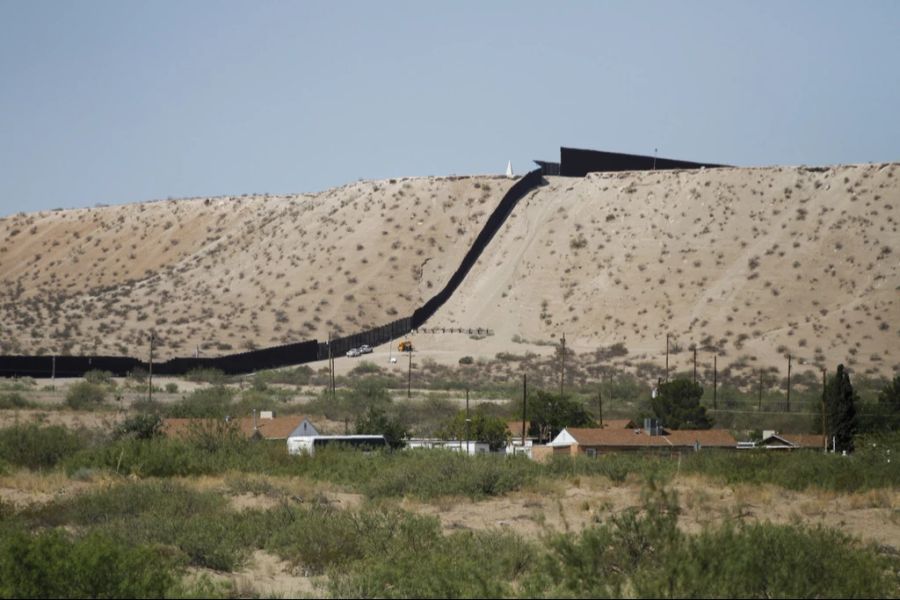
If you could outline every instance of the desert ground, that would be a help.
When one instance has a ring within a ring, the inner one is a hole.
[[[662,366],[669,334],[672,370],[689,370],[695,345],[701,371],[710,372],[715,351],[719,370],[752,371],[763,368],[784,377],[790,353],[795,373],[846,363],[855,373],[888,376],[900,369],[898,353],[900,172],[893,163],[823,167],[734,168],[589,174],[586,178],[552,177],[520,202],[451,300],[426,324],[426,328],[490,328],[491,335],[421,332],[413,336],[420,356],[454,364],[461,356],[492,357],[499,352],[550,354],[564,334],[569,347],[581,353],[620,345],[628,351],[613,360],[625,370],[646,361]],[[405,316],[443,286],[512,180],[495,177],[449,177],[360,182],[318,194],[187,199],[17,215],[0,220],[0,343],[5,353],[125,354],[147,359],[147,332],[153,328],[162,339],[156,357],[226,354],[243,349],[352,333]],[[373,359],[387,364],[391,349],[384,344]],[[337,369],[352,369],[352,360],[340,359]]]

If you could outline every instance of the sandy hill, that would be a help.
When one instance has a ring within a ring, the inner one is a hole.
[[[491,356],[498,352],[549,352],[564,332],[570,348],[583,352],[619,345],[619,362],[663,364],[666,334],[672,336],[674,370],[688,367],[691,345],[699,346],[703,365],[717,348],[720,366],[776,366],[784,372],[786,352],[796,357],[794,367],[849,362],[857,372],[888,374],[900,370],[900,234],[900,173],[896,164],[815,168],[723,169],[592,174],[584,178],[550,178],[519,203],[452,299],[428,322],[427,327],[492,327],[494,335],[477,340],[458,334],[416,336],[420,350],[453,363],[463,354]],[[0,342],[3,352],[146,355],[146,333],[153,328],[162,339],[160,357],[192,355],[199,345],[204,356],[354,332],[408,315],[444,285],[512,181],[504,178],[464,177],[360,182],[315,195],[206,198],[18,215],[0,220]]]
[[[786,372],[785,353],[794,355],[794,369],[848,362],[859,372],[887,374],[900,371],[900,180],[897,164],[816,168],[723,169],[590,174],[584,179],[554,178],[521,201],[453,299],[431,321],[430,325],[454,327],[473,322],[492,323],[505,351],[522,352],[524,347],[508,341],[557,341],[564,332],[568,346],[583,352],[622,343],[629,352],[620,361],[651,361],[663,367],[667,332],[679,354],[671,357],[672,368],[686,369],[691,360],[690,346],[698,345],[700,364],[712,368],[712,349],[719,350],[719,365],[776,367]],[[440,343],[454,345],[450,335]]]
[[[360,182],[314,195],[201,198],[17,215],[0,220],[0,351],[11,353],[123,354],[146,358],[148,332],[153,329],[161,340],[156,357],[192,356],[198,347],[205,357],[237,351],[356,332],[406,316],[432,296],[449,278],[513,180],[490,177],[448,177]]]

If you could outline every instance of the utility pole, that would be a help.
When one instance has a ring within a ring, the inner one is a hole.
[[[523,392],[522,425],[522,446],[524,452],[525,444],[526,432],[527,410],[527,374],[523,374]]]
[[[599,420],[599,424],[602,429],[603,426],[603,419],[602,396],[602,389],[598,389],[598,406]]]
[[[331,391],[332,401],[334,404],[336,395],[335,383],[334,362],[334,358],[332,348],[331,338],[331,334],[329,331],[328,338],[328,353],[330,374],[331,386]]]
[[[470,454],[470,447],[469,443],[470,437],[470,426],[471,422],[469,408],[469,390],[467,386],[466,391],[466,421],[465,419],[466,427],[466,455],[469,456]]]
[[[761,411],[762,389],[763,383],[763,373],[761,368],[759,371],[759,375],[758,398],[758,411]]]
[[[714,410],[717,410],[717,354],[714,354],[714,377],[713,398]]]
[[[561,363],[560,386],[560,396],[562,396],[564,392],[565,364],[565,356],[566,352],[565,341],[565,333],[563,333],[561,343]]]
[[[152,384],[153,362],[153,357],[154,343],[155,339],[154,332],[151,331],[150,336],[150,346],[149,365],[148,388],[148,401],[152,401]]]
[[[790,399],[791,395],[791,368],[792,358],[790,354],[788,354],[788,360],[787,383],[786,408],[787,413],[791,411]]]
[[[669,341],[670,335],[668,332],[666,335],[666,348],[665,371],[665,379],[668,384],[669,377]]]
[[[828,445],[826,411],[826,375],[827,373],[826,368],[822,367],[822,394],[821,403],[822,419],[823,445],[826,453],[828,449]]]
[[[412,353],[412,349],[407,349],[408,357],[408,386],[407,393],[408,399],[411,399],[411,369]]]
[[[693,383],[696,384],[697,380],[697,349],[695,344],[693,347]]]

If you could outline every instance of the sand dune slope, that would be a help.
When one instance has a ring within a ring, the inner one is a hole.
[[[569,346],[581,351],[622,342],[630,352],[623,360],[661,360],[667,333],[681,353],[672,359],[674,368],[687,368],[689,346],[698,345],[702,362],[712,362],[711,351],[718,348],[720,364],[775,366],[786,371],[785,353],[794,355],[794,366],[848,362],[859,372],[888,374],[900,370],[900,171],[897,164],[829,167],[828,169],[778,168],[592,174],[583,179],[548,177],[548,184],[522,200],[453,299],[432,320],[432,325],[453,327],[488,323],[497,330],[492,342],[482,345],[482,352],[523,350],[510,340],[555,341],[565,332]],[[449,335],[442,345],[454,344]]]

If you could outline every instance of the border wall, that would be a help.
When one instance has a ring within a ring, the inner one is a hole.
[[[376,346],[406,335],[426,322],[450,297],[456,290],[520,199],[542,183],[541,169],[527,173],[509,189],[491,215],[445,287],[411,315],[362,332],[324,342],[313,340],[216,357],[176,358],[152,364],[153,373],[161,375],[182,375],[196,368],[214,368],[229,374],[242,374],[262,370],[301,364],[326,359],[329,355],[329,344],[333,357],[344,356],[349,349],[365,344]],[[0,356],[0,377],[31,377],[35,378],[66,377],[80,377],[90,370],[108,371],[116,376],[125,376],[136,369],[150,370],[149,363],[130,357],[102,356],[46,356]]]

